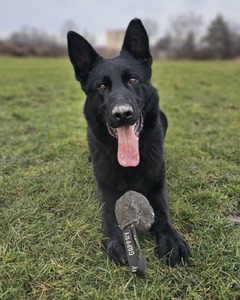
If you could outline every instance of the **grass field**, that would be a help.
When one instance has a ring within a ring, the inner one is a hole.
[[[88,158],[85,131],[86,126],[82,111],[84,96],[74,78],[70,63],[64,59],[24,59],[0,58],[0,225],[0,299],[132,299],[212,299],[240,299],[240,228],[229,219],[230,215],[239,213],[240,176],[240,62],[160,62],[154,64],[153,83],[160,91],[162,108],[169,118],[169,129],[165,145],[167,164],[167,180],[171,198],[171,207],[174,224],[190,243],[192,254],[191,266],[187,268],[170,269],[155,257],[153,236],[148,235],[141,240],[141,246],[148,263],[148,275],[144,280],[132,276],[127,267],[117,268],[101,249],[101,214],[95,191],[95,184]]]

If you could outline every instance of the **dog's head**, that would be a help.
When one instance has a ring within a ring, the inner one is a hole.
[[[111,135],[118,139],[118,160],[121,165],[126,167],[131,166],[137,166],[139,161],[138,138],[143,125],[143,120],[144,108],[150,92],[149,87],[150,83],[152,58],[150,53],[148,36],[144,27],[139,19],[133,19],[127,28],[120,55],[111,59],[103,59],[84,38],[71,30],[68,34],[68,46],[69,56],[75,72],[75,77],[80,83],[87,97],[85,108],[85,114],[89,124],[92,118],[98,118],[106,127]]]

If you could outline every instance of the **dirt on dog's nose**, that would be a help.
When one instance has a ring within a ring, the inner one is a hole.
[[[133,114],[133,108],[131,106],[127,105],[118,105],[120,106],[115,106],[112,111],[112,115],[114,120],[120,122],[120,121],[124,123],[124,121],[128,121],[132,118]]]

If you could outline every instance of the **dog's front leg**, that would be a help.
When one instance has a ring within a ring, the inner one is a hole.
[[[102,214],[103,236],[103,246],[106,251],[111,259],[118,265],[123,265],[127,264],[127,258],[123,238],[122,232],[118,225],[115,214],[115,204],[117,200],[121,195],[117,195],[112,191],[100,189],[100,195],[102,203]]]
[[[150,195],[149,200],[154,210],[155,214],[155,221],[153,229],[155,233],[156,237],[157,247],[157,251],[159,258],[164,259],[166,263],[173,267],[179,266],[181,263],[188,265],[189,263],[189,258],[190,254],[189,247],[187,243],[181,236],[173,227],[171,223],[169,204],[168,198],[168,194],[165,184],[164,186],[153,191]]]

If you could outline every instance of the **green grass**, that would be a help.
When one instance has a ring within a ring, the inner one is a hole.
[[[156,258],[153,238],[148,234],[141,242],[142,249],[148,261],[148,276],[143,280],[131,275],[127,267],[117,268],[101,249],[101,214],[95,191],[95,183],[89,163],[85,134],[86,124],[81,110],[85,98],[73,76],[73,71],[67,59],[24,59],[0,58],[0,218],[0,299],[152,299],[240,299],[240,293],[240,236],[239,227],[231,223],[228,215],[236,213],[240,189],[239,171],[240,159],[240,112],[240,62],[161,62],[154,64],[153,83],[160,91],[162,107],[169,119],[169,129],[165,145],[168,188],[170,192],[173,221],[191,245],[192,259],[190,268],[170,269]]]

